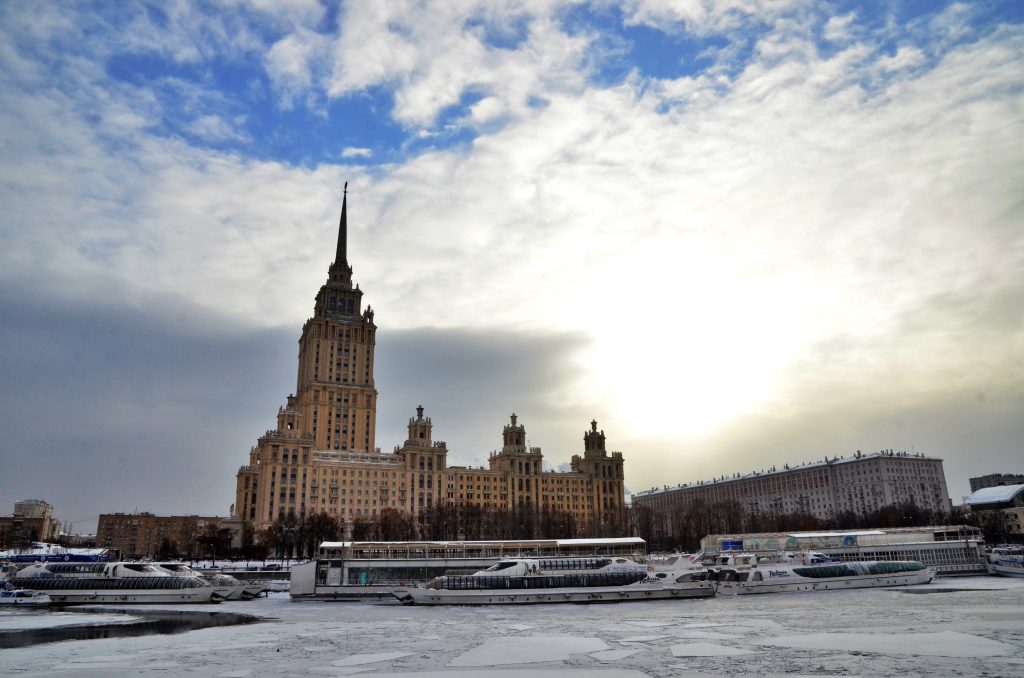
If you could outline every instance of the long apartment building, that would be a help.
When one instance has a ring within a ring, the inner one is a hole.
[[[650,489],[633,495],[633,506],[648,507],[659,512],[669,512],[697,503],[711,503],[734,500],[740,503],[747,513],[780,514],[804,513],[826,520],[842,512],[868,513],[888,505],[911,502],[923,509],[946,513],[952,510],[941,459],[903,452],[882,451],[875,453],[862,453],[796,466],[724,477],[709,481]]]
[[[224,518],[220,517],[191,515],[181,516],[159,516],[146,512],[136,513],[118,513],[100,514],[97,527],[96,546],[120,550],[121,555],[126,558],[157,557],[164,554],[175,556],[201,553],[200,538],[211,524],[219,527]]]
[[[544,471],[540,447],[527,447],[525,429],[514,414],[502,432],[502,448],[490,455],[487,469],[448,465],[446,443],[433,440],[432,422],[420,406],[408,425],[408,439],[389,454],[374,446],[377,393],[374,381],[375,326],[373,308],[362,309],[362,293],[352,279],[352,268],[347,261],[347,195],[342,207],[335,260],[329,267],[327,280],[316,295],[313,316],[304,324],[299,342],[297,390],[278,411],[276,427],[261,436],[237,474],[233,515],[261,529],[290,514],[299,517],[323,512],[341,521],[372,518],[388,507],[412,516],[443,501],[492,508],[566,511],[582,522],[618,523],[625,511],[622,453],[607,451],[605,435],[594,420],[585,435],[582,454],[572,455],[570,472]]]

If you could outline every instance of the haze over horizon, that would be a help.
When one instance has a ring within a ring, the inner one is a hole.
[[[1024,428],[1024,6],[1017,2],[868,4],[793,0],[685,0],[326,3],[311,0],[83,4],[0,3],[0,145],[0,298],[1,514],[22,498],[46,499],[61,520],[87,530],[105,512],[227,515],[237,470],[295,386],[296,343],[333,256],[343,183],[348,180],[348,258],[376,321],[377,446],[386,451],[404,440],[407,418],[422,404],[453,465],[485,465],[513,411],[553,469],[569,462],[593,418],[625,460],[626,486],[631,491],[887,448],[943,458],[950,497],[958,505],[972,475],[1023,472]]]

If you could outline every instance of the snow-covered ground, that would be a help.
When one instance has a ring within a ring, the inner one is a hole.
[[[22,676],[67,676],[178,675],[238,678],[277,676],[483,676],[491,678],[716,676],[828,675],[863,676],[1024,676],[1024,581],[979,577],[942,580],[922,588],[935,591],[925,596],[891,588],[594,605],[491,606],[467,608],[411,607],[362,603],[292,603],[284,593],[249,602],[229,602],[216,607],[192,606],[197,611],[231,611],[267,617],[265,623],[204,629],[181,634],[62,642],[0,651],[0,674]],[[11,618],[0,616],[0,631],[18,627]],[[54,624],[70,621],[66,614],[53,616]],[[29,616],[34,625],[45,617]]]

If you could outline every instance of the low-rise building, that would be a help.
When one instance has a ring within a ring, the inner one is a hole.
[[[973,492],[966,500],[965,504],[970,507],[971,513],[986,513],[990,515],[996,514],[1000,519],[998,523],[987,527],[995,533],[996,538],[1002,540],[1024,541],[1024,483],[1012,485],[1001,485],[986,487]]]
[[[6,516],[0,516],[0,548],[23,548],[37,541],[50,541],[56,539],[60,533],[60,524],[53,516],[53,506],[43,500],[33,499],[16,501],[13,514]]]
[[[1014,474],[994,473],[978,477],[969,478],[969,481],[972,493],[985,488],[1012,485],[1024,484],[1024,474]]]

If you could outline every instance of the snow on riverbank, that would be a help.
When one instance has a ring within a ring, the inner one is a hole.
[[[729,597],[720,599],[584,605],[488,606],[468,608],[407,607],[364,603],[293,603],[281,593],[254,601],[190,607],[198,612],[230,611],[263,616],[266,622],[243,626],[211,628],[173,635],[63,642],[0,651],[0,674],[24,676],[186,675],[232,678],[275,676],[486,676],[490,678],[540,678],[570,676],[601,678],[738,675],[764,677],[789,673],[805,675],[938,676],[955,675],[1024,676],[1024,584],[982,577],[946,580],[961,590],[913,596],[902,590],[858,590]]]

